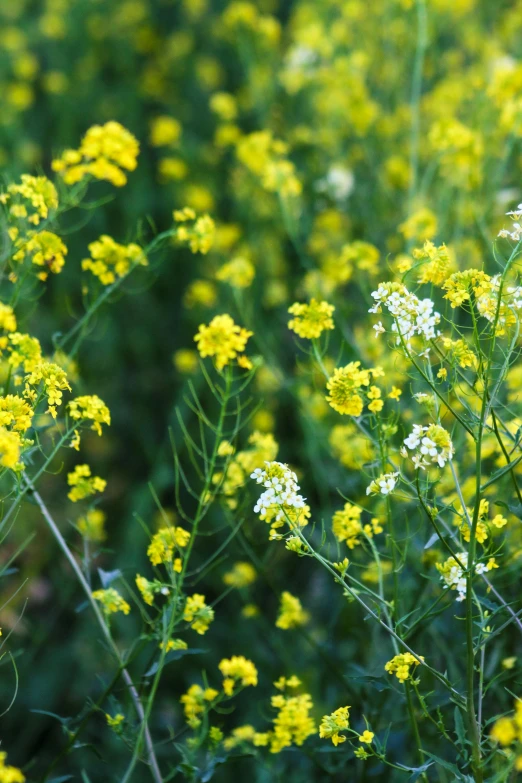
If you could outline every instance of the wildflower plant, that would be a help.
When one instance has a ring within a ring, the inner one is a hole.
[[[1,140],[0,233],[0,540],[2,545],[0,627],[2,741],[0,782],[131,781],[334,780],[513,783],[522,772],[522,716],[520,684],[522,509],[521,400],[522,222],[520,4],[467,0],[294,1],[180,0],[172,10],[159,0],[77,0],[0,3]]]

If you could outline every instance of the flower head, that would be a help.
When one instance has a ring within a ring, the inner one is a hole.
[[[200,325],[198,332],[194,338],[200,354],[203,358],[209,356],[215,358],[216,367],[221,370],[245,350],[246,344],[249,338],[253,333],[235,324],[232,318],[227,314],[214,316],[209,325]]]
[[[331,316],[336,308],[325,301],[317,301],[312,298],[309,304],[294,303],[287,312],[295,316],[288,324],[289,328],[302,338],[310,339],[319,338],[323,331],[334,329],[334,324]]]

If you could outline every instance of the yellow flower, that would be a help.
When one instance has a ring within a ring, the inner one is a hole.
[[[0,465],[7,468],[15,470],[20,470],[24,467],[20,460],[20,453],[22,445],[20,437],[17,432],[12,432],[0,426]]]
[[[281,596],[279,614],[276,623],[276,627],[286,630],[304,625],[309,621],[309,614],[304,610],[298,597],[294,596],[287,591],[284,591]]]
[[[517,735],[515,724],[513,720],[507,717],[503,717],[494,722],[490,735],[491,738],[503,746],[508,746],[514,741]]]
[[[126,616],[130,611],[130,606],[123,598],[116,589],[112,588],[102,589],[93,592],[92,597],[101,603],[103,611],[107,615],[119,612],[123,612]]]
[[[359,736],[359,741],[362,743],[372,744],[370,743],[372,742],[374,737],[374,733],[368,730],[366,730]]]
[[[68,405],[69,414],[74,420],[83,421],[91,420],[93,423],[91,428],[101,436],[102,432],[102,424],[110,425],[111,421],[109,409],[97,395],[86,395],[73,399]]]
[[[8,305],[6,305],[0,302],[0,328],[8,332],[12,332],[16,330],[17,326],[16,318],[13,309]]]
[[[118,122],[111,121],[102,126],[98,125],[90,127],[82,139],[79,150],[65,150],[61,157],[52,162],[52,168],[62,176],[65,183],[70,185],[80,181],[87,175],[91,175],[97,179],[106,180],[118,187],[125,185],[127,181],[127,177],[123,170],[132,171],[136,168],[139,151],[139,145],[135,137]]]
[[[40,267],[44,267],[53,274],[57,274],[61,272],[65,263],[65,257],[68,251],[66,246],[58,235],[46,230],[38,232],[31,232],[26,239],[22,239],[14,246],[19,248],[13,255],[13,260],[22,263],[26,257],[30,257],[33,264]],[[40,279],[45,280],[48,275],[48,271],[43,271],[38,275]]]
[[[254,582],[257,577],[256,571],[250,563],[246,562],[236,562],[231,571],[225,573],[223,580],[226,585],[238,588],[246,587]]]
[[[172,145],[177,143],[181,137],[182,129],[179,121],[167,115],[161,115],[151,120],[150,131],[150,142],[152,146],[157,147]]]
[[[272,697],[271,703],[278,711],[273,723],[273,729],[269,737],[271,753],[278,753],[294,744],[300,747],[308,737],[317,731],[315,722],[309,713],[313,707],[312,699],[308,693],[292,696],[285,696],[281,694]]]
[[[385,670],[389,673],[395,674],[395,675],[400,682],[404,682],[411,677],[410,669],[417,666],[420,662],[411,653],[407,652],[395,656],[390,661],[385,664]],[[419,656],[421,660],[425,659],[421,656]]]
[[[183,617],[185,621],[190,623],[190,627],[202,636],[208,629],[210,624],[214,618],[214,610],[205,604],[205,596],[200,594],[194,594],[188,597],[185,606]]]
[[[91,509],[83,516],[78,519],[77,523],[77,527],[80,533],[86,538],[91,541],[98,542],[103,542],[106,538],[106,533],[104,528],[106,517],[105,513],[98,509]]]
[[[27,386],[32,386],[37,387],[43,384],[45,394],[48,401],[48,411],[55,419],[57,415],[57,406],[61,405],[64,390],[71,390],[66,373],[59,365],[51,362],[41,362],[34,367],[29,375],[26,379]]]
[[[54,184],[45,177],[36,177],[23,173],[20,184],[11,184],[7,189],[7,198],[11,200],[16,196],[21,200],[20,204],[11,206],[11,213],[16,217],[27,218],[30,223],[38,225],[41,219],[47,219],[50,210],[55,210],[58,206],[58,195]]]
[[[123,714],[119,713],[113,717],[107,713],[105,715],[108,726],[116,731],[118,729],[125,719]]]
[[[147,554],[153,566],[172,562],[175,548],[182,548],[186,547],[190,539],[190,533],[180,526],[161,527],[156,533],[155,533],[147,550]]]
[[[346,736],[339,733],[349,728],[349,711],[350,707],[346,706],[338,709],[329,715],[323,716],[319,729],[319,737],[326,739],[330,738],[335,746],[346,741]]]
[[[33,416],[33,412],[29,404],[22,398],[17,395],[7,395],[0,398],[0,426],[5,427],[11,427],[13,430],[24,433],[31,425]]]
[[[243,656],[233,656],[229,659],[222,659],[219,664],[219,668],[224,678],[223,687],[226,695],[231,696],[235,687],[239,684],[244,687],[251,686],[257,686],[258,682],[258,673],[254,663]]]
[[[317,301],[312,298],[309,304],[305,304],[295,303],[289,308],[288,312],[296,317],[288,322],[288,327],[296,333],[300,337],[308,339],[314,339],[319,337],[323,331],[334,329],[334,324],[331,317],[335,309],[335,306],[329,304],[325,301]]]
[[[91,476],[91,469],[86,463],[75,467],[73,471],[69,473],[67,477],[68,483],[72,488],[67,495],[72,502],[76,502],[99,492],[104,492],[107,482],[99,477]]]
[[[173,216],[175,222],[180,224],[177,229],[176,236],[179,242],[187,244],[193,253],[201,252],[203,254],[207,254],[212,247],[214,242],[216,230],[215,224],[212,218],[207,214],[197,217],[195,212],[191,207],[186,207],[181,210],[174,211]]]
[[[6,764],[7,754],[5,751],[0,751],[0,783],[25,783],[26,779],[20,769],[10,766]]]
[[[227,314],[214,316],[209,325],[200,325],[198,332],[194,338],[200,354],[203,358],[208,356],[215,357],[216,367],[221,370],[240,354],[244,351],[248,340],[253,333],[235,324],[232,318]]]
[[[88,246],[91,258],[82,260],[82,269],[91,272],[104,285],[109,285],[128,274],[133,267],[149,265],[142,249],[137,244],[121,245],[107,235],[102,235]]]
[[[184,711],[187,722],[192,728],[197,728],[201,722],[199,716],[204,713],[207,708],[206,702],[210,704],[220,693],[214,689],[210,688],[203,689],[200,685],[194,683],[180,699],[184,707]]]
[[[360,362],[352,362],[344,367],[335,369],[334,373],[327,383],[327,387],[329,394],[326,398],[331,407],[338,412],[344,415],[358,416],[362,413],[363,407],[363,399],[359,392],[359,388],[370,385],[370,371],[360,369]]]
[[[216,273],[216,279],[220,281],[227,282],[232,286],[236,288],[247,288],[252,284],[255,274],[255,268],[251,261],[246,258],[241,257],[237,257],[221,266]]]

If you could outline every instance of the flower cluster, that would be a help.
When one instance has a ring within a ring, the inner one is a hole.
[[[491,291],[491,277],[482,271],[477,269],[469,269],[464,271],[452,274],[444,283],[442,287],[446,292],[445,298],[448,299],[452,308],[460,307],[464,303],[470,301],[472,292],[477,298]]]
[[[19,184],[14,183],[8,186],[6,193],[0,194],[0,202],[5,204],[11,201],[9,212],[12,217],[25,220],[34,225],[39,225],[40,221],[48,218],[50,211],[58,209],[58,195],[54,184],[44,176],[35,177],[24,173]]]
[[[397,471],[392,473],[382,474],[376,479],[372,481],[366,490],[366,495],[377,494],[388,495],[392,493],[396,486],[399,474]]]
[[[218,691],[212,688],[203,688],[197,684],[193,684],[184,695],[181,696],[180,701],[183,706],[188,725],[192,728],[196,728],[201,724],[201,720],[200,716],[207,710],[209,704],[219,695]]]
[[[273,731],[269,732],[270,752],[277,753],[293,744],[301,746],[309,735],[315,734],[317,730],[315,722],[310,713],[313,707],[313,703],[310,694],[305,693],[293,696],[280,694],[271,697],[271,705],[279,711],[273,722]]]
[[[383,531],[380,521],[376,518],[372,518],[370,524],[362,524],[361,517],[363,509],[347,501],[343,508],[335,512],[332,519],[332,530],[336,538],[340,542],[345,541],[350,550],[355,548],[361,541],[360,535],[364,535],[370,537]]]
[[[364,404],[363,396],[361,394],[361,388],[369,386],[371,381],[371,370],[364,370],[360,368],[360,362],[349,362],[349,364],[341,368],[336,368],[327,383],[327,388],[329,393],[326,398],[331,407],[339,413],[345,415],[360,416],[362,412]]]
[[[519,222],[522,218],[522,204],[519,204],[515,210],[508,211],[506,215],[510,216],[513,222],[512,223],[511,231],[507,229],[501,229],[498,234],[499,237],[510,239],[515,242],[520,242],[522,238],[522,227]]]
[[[385,283],[379,285],[377,290],[371,294],[376,303],[368,312],[373,313],[381,313],[383,304],[393,317],[392,332],[397,334],[396,343],[400,344],[403,340],[409,347],[414,336],[418,335],[426,341],[434,339],[438,333],[436,327],[440,322],[440,314],[434,310],[435,304],[430,298],[420,299],[402,284],[398,283]],[[377,335],[385,331],[380,321],[374,328]]]
[[[103,479],[96,476],[92,476],[90,466],[85,464],[75,466],[73,471],[68,474],[67,479],[68,483],[72,488],[68,494],[69,499],[74,502],[84,499],[98,492],[104,492],[107,482]]]
[[[82,260],[82,269],[91,272],[104,285],[109,285],[128,274],[131,269],[136,266],[145,266],[149,263],[140,246],[134,243],[126,245],[120,245],[108,235],[101,235],[99,239],[89,244],[90,258]]]
[[[139,153],[139,145],[135,137],[118,122],[111,121],[102,126],[96,125],[89,128],[81,141],[80,147],[76,150],[71,149],[65,150],[61,157],[53,161],[52,168],[62,176],[65,183],[69,185],[77,183],[88,175],[100,180],[106,180],[118,187],[124,186],[128,180],[125,171],[134,171],[137,165],[137,157]]]
[[[504,716],[495,721],[492,727],[490,734],[490,738],[504,747],[508,746],[515,742],[522,743],[522,700],[516,699],[514,706],[514,712],[513,716]],[[522,757],[519,756],[516,761],[515,768],[517,771],[521,771],[522,763]]]
[[[78,518],[76,526],[79,532],[88,540],[94,542],[103,542],[106,537],[105,527],[106,515],[102,510],[94,508],[87,511],[86,514]]]
[[[438,247],[434,245],[431,241],[427,240],[422,249],[415,249],[413,252],[413,258],[420,262],[419,274],[417,280],[420,284],[431,283],[438,286],[442,285],[449,275],[454,263],[447,248],[444,244]]]
[[[207,214],[198,217],[195,211],[188,206],[183,209],[174,211],[173,216],[174,221],[179,224],[176,233],[176,237],[180,243],[187,244],[193,253],[199,252],[206,255],[212,247],[215,239],[215,224],[211,217]]]
[[[220,281],[229,283],[233,288],[248,288],[252,283],[255,276],[255,268],[251,261],[246,258],[238,256],[221,266],[216,273],[216,279]]]
[[[214,357],[217,369],[221,370],[236,358],[239,366],[249,369],[251,365],[247,357],[243,355],[247,342],[253,333],[235,324],[232,318],[227,314],[214,316],[209,325],[202,324],[194,338],[199,352],[202,357]]]
[[[190,539],[190,533],[180,526],[166,526],[159,529],[153,536],[147,550],[147,554],[152,565],[156,566],[160,564],[173,563],[173,569],[177,572],[181,572],[182,566],[181,558],[174,558],[174,553],[176,548],[182,548],[186,547]]]
[[[457,559],[451,556],[443,563],[435,563],[436,567],[440,574],[440,578],[444,583],[444,588],[457,591],[456,601],[461,602],[465,600],[467,591],[467,580],[465,571],[468,565],[468,552],[458,552]],[[487,563],[480,562],[475,565],[475,573],[479,575],[487,572],[496,567],[495,559],[491,557]]]
[[[223,659],[219,664],[219,668],[224,678],[223,683],[223,689],[226,695],[231,697],[237,685],[244,687],[251,686],[257,686],[258,682],[258,673],[254,663],[243,656],[233,656],[229,659]]]
[[[250,563],[240,561],[242,562],[236,562],[231,570],[224,574],[223,580],[226,585],[237,588],[243,588],[253,583],[257,577],[256,571]]]
[[[302,626],[308,622],[309,618],[309,614],[304,610],[298,597],[294,596],[289,591],[284,591],[281,595],[279,613],[276,622],[276,627],[286,630]]]
[[[309,511],[304,499],[299,493],[300,488],[297,482],[297,476],[287,465],[273,460],[273,462],[265,462],[265,468],[256,468],[250,476],[257,484],[261,484],[265,487],[254,508],[254,512],[259,515],[261,519],[271,523],[271,537],[277,537],[277,529],[288,523],[291,530],[297,526],[302,527],[306,526]]]
[[[332,318],[335,307],[324,301],[317,301],[312,298],[309,304],[294,303],[288,310],[290,314],[296,316],[288,322],[288,327],[296,333],[299,337],[309,339],[316,339],[326,330],[330,330],[334,329],[334,324]]]
[[[6,764],[7,754],[5,751],[0,751],[0,783],[25,783],[26,779],[20,769]]]
[[[385,671],[391,674],[394,674],[400,682],[404,682],[411,677],[411,669],[419,665],[419,660],[410,653],[406,652],[395,656],[385,664]],[[419,656],[421,661],[425,659],[421,656]]]
[[[69,251],[59,236],[52,232],[44,230],[45,231],[32,232],[25,238],[20,239],[16,244],[17,250],[12,257],[15,262],[22,263],[27,256],[35,266],[45,268],[37,276],[44,282],[47,278],[49,272],[56,274],[61,272],[65,264],[65,257]]]
[[[43,387],[43,392],[47,398],[48,404],[48,411],[55,419],[57,415],[57,409],[61,404],[64,390],[71,391],[66,372],[58,365],[51,362],[41,362],[34,367],[26,379],[26,396],[34,402],[36,399],[36,392],[28,387]]]
[[[431,464],[438,464],[442,469],[447,461],[453,459],[454,449],[449,433],[439,425],[432,424],[428,426],[413,425],[413,429],[409,436],[404,440],[404,445],[411,451],[415,452],[412,457],[412,461],[416,469],[425,469]]]
[[[338,709],[328,715],[323,716],[319,729],[319,736],[323,739],[331,739],[334,746],[346,742],[346,736],[339,733],[349,728],[349,705]]]
[[[111,421],[109,409],[101,399],[96,395],[85,395],[76,398],[68,403],[68,411],[70,416],[75,420],[82,422],[87,420],[93,422],[91,429],[95,431],[98,435],[102,436],[102,424],[110,425]]]
[[[205,634],[214,618],[214,610],[206,604],[204,595],[195,593],[191,596],[187,597],[183,615],[183,619],[190,624],[191,628],[201,635]]]
[[[113,614],[119,612],[123,612],[126,616],[130,611],[130,606],[115,588],[109,588],[105,589],[101,589],[93,592],[92,597],[101,603],[103,611],[107,615]]]

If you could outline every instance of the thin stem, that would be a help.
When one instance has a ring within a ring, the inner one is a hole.
[[[70,564],[81,586],[85,593],[96,618],[106,640],[118,662],[122,676],[126,684],[137,714],[140,720],[144,734],[147,751],[147,761],[153,780],[157,783],[163,783],[163,779],[157,762],[151,737],[140,698],[129,673],[125,667],[119,651],[111,635],[101,611],[93,597],[91,591],[82,571],[67,544],[59,529],[40,495],[27,476],[22,474],[28,490],[32,492],[33,497],[56,540]]]

